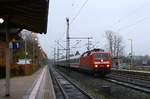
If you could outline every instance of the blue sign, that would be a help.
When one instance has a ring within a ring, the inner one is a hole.
[[[12,45],[13,45],[13,49],[19,49],[20,47],[20,43],[18,42],[13,42]]]

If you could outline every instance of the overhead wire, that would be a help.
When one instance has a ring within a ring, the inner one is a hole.
[[[76,48],[76,47],[81,41],[82,40],[78,40],[71,48]]]
[[[150,16],[146,17],[137,21],[136,22],[126,26],[119,28],[118,31],[120,31],[124,29],[126,29],[133,26],[138,24],[139,23],[144,22],[142,21],[149,20],[150,18]]]
[[[114,25],[120,24],[120,23],[128,18],[136,13],[138,12],[136,11],[138,11],[144,7],[146,6],[144,5],[148,3],[146,2],[147,3],[143,2],[145,3],[141,4],[141,6],[135,9],[126,15],[121,18],[111,25],[111,27],[116,26]]]
[[[73,18],[70,24],[72,24],[79,15],[80,14],[82,10],[85,6],[89,0],[86,0],[82,5],[81,7]]]
[[[89,0],[85,0],[85,2],[84,2],[79,10],[73,18],[71,22],[69,23],[72,24],[79,15],[80,14],[82,10],[85,6]],[[75,44],[76,45],[77,45],[81,42],[80,41]],[[62,34],[65,35],[65,32]],[[72,5],[73,7],[73,4]],[[61,39],[62,39],[62,38],[61,37]],[[59,40],[60,40],[60,39],[59,38]],[[62,47],[62,46],[61,45],[61,47]]]

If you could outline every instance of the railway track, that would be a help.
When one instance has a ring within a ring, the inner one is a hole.
[[[65,76],[61,73],[56,70],[55,68],[51,67],[50,70],[51,76],[52,74],[53,83],[55,87],[54,89],[55,89],[56,94],[56,98],[59,99],[93,99],[93,97],[89,95],[84,91],[76,85]]]
[[[144,92],[150,93],[150,80],[149,76],[150,74],[146,73],[146,74],[140,72],[139,74],[139,72],[119,71],[114,71],[110,74],[109,74],[105,80],[121,85],[132,88],[136,90],[138,90]]]
[[[148,93],[150,93],[150,88],[146,87],[148,86],[139,85],[135,83],[127,82],[123,81],[113,78],[108,78],[104,80],[115,83],[123,86],[131,88],[137,90]]]
[[[86,90],[96,99],[103,99],[103,96],[108,98],[109,99],[141,99],[149,99],[150,97],[149,93],[149,89],[143,86],[141,86],[127,82],[126,82],[119,80],[119,77],[115,77],[111,75],[112,77],[112,79],[110,78],[93,77],[93,75],[91,75],[75,71],[71,71],[69,75],[70,76],[66,75],[66,76],[73,81],[78,83],[78,85],[82,87],[82,88]],[[59,70],[65,74],[67,74],[66,69],[62,68],[58,68]],[[123,74],[123,75],[129,79],[129,77],[128,77]],[[120,74],[118,73],[118,75],[122,75]],[[125,79],[124,77],[123,79]],[[143,81],[143,78],[142,79]]]
[[[104,80],[114,83],[118,84],[119,85],[123,85],[121,86],[127,87],[143,92],[150,93],[150,73],[145,72],[147,73],[140,72],[130,71],[125,70],[127,71],[125,71],[113,70],[112,73],[111,73],[102,80]]]

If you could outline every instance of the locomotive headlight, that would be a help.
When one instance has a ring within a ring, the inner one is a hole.
[[[110,65],[107,65],[108,68]]]
[[[99,65],[95,65],[95,68],[99,67],[97,66]]]

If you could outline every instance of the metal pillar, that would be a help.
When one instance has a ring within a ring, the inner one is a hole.
[[[8,96],[6,97],[10,96],[10,52],[9,45],[8,32],[8,28],[7,24],[8,25],[7,21],[4,22],[6,22],[5,26],[6,24],[5,28],[6,30],[6,44],[7,44],[6,48],[5,52],[6,50],[5,56],[6,54],[6,91],[5,89],[6,93],[5,91],[5,96]]]
[[[70,66],[70,44],[69,31],[69,18],[66,18],[67,26],[66,39],[66,64],[69,68]]]
[[[90,38],[88,36],[88,45],[87,50],[90,50],[90,41],[89,40]]]
[[[133,49],[132,42],[132,38],[131,40],[131,69],[133,66]]]
[[[54,48],[54,65],[56,65],[56,48]]]
[[[59,60],[59,46],[58,44],[57,47],[57,63]],[[59,44],[59,40],[56,42]]]
[[[132,39],[128,39],[131,41],[131,54],[130,58],[131,56],[130,63],[130,70],[133,66],[133,50]]]

